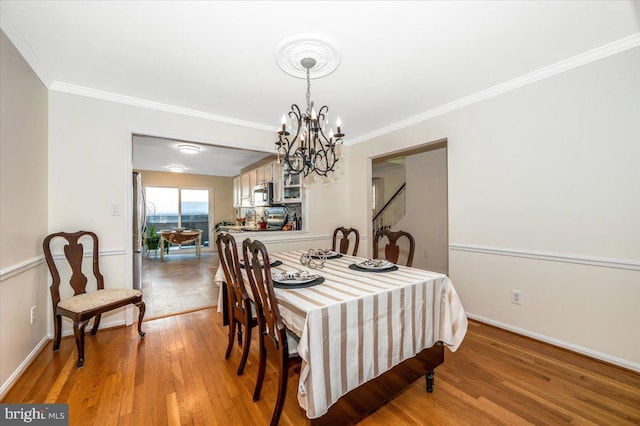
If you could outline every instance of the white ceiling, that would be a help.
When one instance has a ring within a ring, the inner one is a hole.
[[[194,174],[224,176],[234,176],[247,166],[265,158],[270,154],[242,149],[233,149],[210,145],[138,135],[133,135],[133,169],[169,172],[168,166],[180,166],[185,168],[184,173]],[[182,144],[199,146],[200,150],[197,154],[189,154],[180,152],[177,147]]]
[[[317,105],[329,105],[331,115],[341,117],[347,145],[448,104],[617,41],[640,33],[640,3],[636,1],[543,1],[307,2],[123,1],[1,1],[1,27],[45,83],[54,90],[80,91],[87,88],[202,112],[229,121],[263,129],[274,129],[292,103],[304,104],[305,82],[281,72],[273,57],[279,41],[294,33],[320,33],[333,41],[343,58],[336,72],[311,82],[311,97]]]

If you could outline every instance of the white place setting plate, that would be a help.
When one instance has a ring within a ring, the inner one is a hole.
[[[383,259],[370,259],[357,263],[356,265],[361,268],[371,270],[382,270],[392,268],[395,266],[393,263]]]
[[[317,279],[319,275],[309,273],[308,271],[287,271],[273,274],[272,277],[273,281],[282,284],[301,284],[308,283]]]

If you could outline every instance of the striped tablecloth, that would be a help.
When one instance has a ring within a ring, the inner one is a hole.
[[[313,419],[321,416],[344,394],[440,341],[454,351],[460,346],[467,329],[467,318],[453,285],[446,275],[414,268],[399,266],[399,270],[385,273],[361,272],[349,269],[349,265],[364,260],[344,254],[341,258],[327,260],[323,269],[315,271],[325,278],[324,283],[313,287],[298,289],[275,289],[283,322],[301,338],[297,349],[302,361],[298,391],[299,404],[306,410],[307,417]],[[284,262],[281,266],[272,268],[272,272],[304,269],[299,261],[302,251],[271,253],[270,257]]]

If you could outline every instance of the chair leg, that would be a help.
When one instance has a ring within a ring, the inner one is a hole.
[[[232,347],[233,349],[235,335],[236,325],[237,321],[235,319],[231,319],[228,326],[228,344],[225,355],[225,359],[228,359],[231,353]]]
[[[142,331],[141,327],[146,309],[146,305],[145,302],[141,301],[135,304],[135,306],[137,306],[139,310],[138,325],[137,327],[139,336],[142,338],[145,336],[145,332]]]
[[[239,323],[237,325],[238,344],[240,347],[242,344],[243,338],[242,325],[243,324]]]
[[[280,351],[280,364],[279,379],[277,397],[273,415],[271,421],[271,426],[275,426],[278,424],[283,408],[285,398],[286,394],[288,375],[288,357]]]
[[[242,349],[242,355],[238,370],[236,375],[242,375],[246,364],[249,353],[251,338],[251,332],[252,328],[250,324],[245,327],[246,332],[244,337],[244,341]],[[251,319],[248,320],[251,321]]]
[[[85,328],[89,321],[90,320],[86,320],[81,322],[74,321],[73,327],[76,345],[77,346],[78,356],[77,367],[82,367],[84,363],[84,348],[85,332]]]
[[[264,344],[262,332],[260,334],[260,340],[259,363],[259,367],[257,379],[253,397],[254,402],[259,400],[265,374],[267,357],[266,348]]]
[[[60,347],[61,335],[61,315],[54,314],[54,338],[53,351],[58,351]]]
[[[91,331],[91,335],[96,335],[100,322],[101,318],[101,314],[97,314],[94,319],[94,323]]]

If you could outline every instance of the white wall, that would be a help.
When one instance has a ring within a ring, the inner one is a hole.
[[[50,92],[49,173],[49,227],[50,231],[87,229],[95,231],[101,239],[101,251],[108,255],[108,264],[100,266],[105,279],[114,283],[119,287],[131,287],[131,249],[128,243],[131,239],[131,132],[141,134],[273,152],[274,133],[215,122],[65,93]],[[309,232],[273,235],[261,237],[265,242],[281,249],[298,245],[329,246],[333,228],[341,224],[346,202],[346,193],[338,184],[326,187],[318,183],[309,186],[305,194],[308,203],[313,206],[306,220]],[[122,311],[103,317],[105,326],[123,322],[124,317]],[[121,215],[111,215],[113,203],[120,206]],[[332,203],[323,203],[322,199],[331,199]],[[346,181],[345,176],[338,175],[339,180]]]
[[[2,31],[0,38],[0,147],[0,399],[21,365],[26,365],[37,350],[47,340],[47,307],[50,303],[47,284],[47,268],[43,262],[42,241],[47,233],[47,90]],[[30,325],[30,308],[36,305],[36,322]]]
[[[371,169],[369,158],[433,141],[448,140],[450,275],[469,314],[478,318],[640,370],[640,308],[640,166],[640,101],[640,48],[635,48],[410,126],[351,147],[348,161],[351,174],[349,220],[361,228],[370,227],[367,215]],[[524,304],[520,306],[510,304],[510,289],[524,290]]]
[[[406,158],[406,214],[392,230],[403,230],[412,234],[416,241],[416,249],[412,266],[419,268],[441,272],[448,273],[448,221],[447,178],[447,152],[446,147],[413,155]]]

